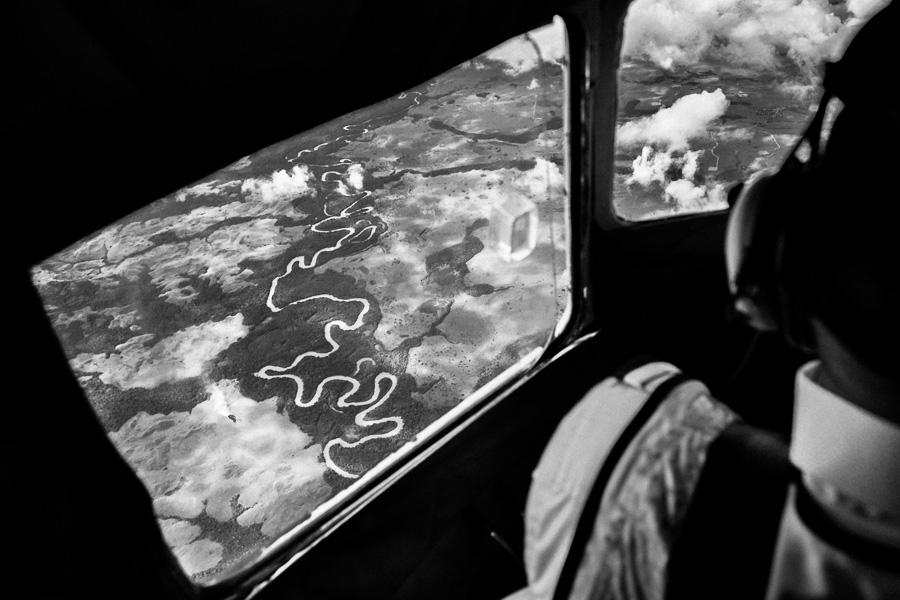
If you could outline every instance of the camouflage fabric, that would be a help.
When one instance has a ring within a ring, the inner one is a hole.
[[[632,441],[613,472],[608,483],[592,535],[573,586],[571,598],[652,599],[663,597],[669,549],[675,532],[683,518],[704,463],[709,444],[728,425],[738,418],[735,413],[712,397],[703,383],[689,380],[672,391]],[[651,392],[609,377],[590,391],[561,422],[534,473],[526,514],[526,567],[530,586],[513,597],[551,599],[582,509],[598,470],[615,438],[605,430],[623,405],[642,405]]]

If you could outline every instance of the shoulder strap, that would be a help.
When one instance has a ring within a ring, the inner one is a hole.
[[[568,600],[588,542],[591,536],[596,518],[607,483],[616,465],[631,441],[661,403],[676,387],[690,378],[682,373],[676,373],[658,385],[622,432],[608,454],[600,469],[583,508],[553,596],[553,600]]]
[[[705,463],[679,533],[673,543],[668,565],[666,597],[671,599],[686,598],[699,599],[703,598],[758,599],[765,595],[780,522],[790,483],[797,478],[797,471],[789,461],[787,444],[776,435],[740,422],[728,426],[710,445]]]

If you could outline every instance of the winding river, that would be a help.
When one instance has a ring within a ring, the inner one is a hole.
[[[351,473],[337,464],[331,454],[336,446],[346,449],[356,448],[372,440],[394,437],[402,431],[405,422],[398,415],[372,419],[371,414],[387,402],[397,387],[398,379],[393,373],[382,371],[374,377],[372,394],[369,398],[358,401],[350,400],[359,392],[362,385],[359,379],[363,364],[367,362],[375,363],[375,359],[367,357],[358,360],[353,375],[330,375],[320,381],[311,397],[304,399],[305,383],[303,376],[291,373],[306,359],[324,359],[338,351],[340,346],[333,336],[334,330],[353,331],[361,327],[370,308],[369,300],[362,298],[339,298],[330,294],[319,294],[299,299],[278,307],[274,301],[279,283],[295,269],[315,269],[323,253],[338,251],[345,243],[370,241],[378,232],[378,227],[365,217],[375,209],[371,206],[360,206],[361,202],[370,197],[372,192],[358,187],[354,193],[345,181],[353,164],[351,159],[344,158],[337,163],[326,165],[308,165],[329,168],[320,177],[322,184],[333,183],[338,194],[353,200],[336,213],[330,212],[327,199],[323,207],[324,218],[312,225],[310,231],[317,233],[344,233],[335,244],[317,250],[312,256],[296,256],[287,265],[284,272],[272,280],[266,304],[273,314],[297,305],[312,302],[329,302],[360,305],[353,323],[335,317],[324,325],[324,336],[331,349],[324,352],[308,351],[300,354],[287,366],[267,365],[254,374],[266,380],[285,379],[292,381],[296,387],[294,405],[305,409],[318,403],[326,386],[333,382],[341,382],[350,386],[336,401],[337,408],[364,408],[353,418],[357,426],[367,429],[385,424],[393,424],[389,429],[366,435],[355,441],[348,441],[339,437],[325,443],[323,452],[325,464],[338,475],[353,479],[358,478],[361,474]],[[346,125],[342,129],[347,132],[334,139],[300,151],[296,156],[286,160],[294,162],[304,155],[353,135],[361,135],[369,131],[364,126],[370,119],[362,123]],[[334,227],[335,222],[355,218],[354,224]],[[414,102],[418,105],[421,92],[412,92]],[[404,99],[409,94],[403,93],[397,99]]]

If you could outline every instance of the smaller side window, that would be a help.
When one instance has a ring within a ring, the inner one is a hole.
[[[732,0],[702,4],[681,0],[638,0],[632,4],[626,17],[619,75],[614,194],[616,215],[628,221],[645,221],[686,214],[727,209],[727,190],[756,171],[781,165],[818,106],[823,62],[838,59],[849,39],[867,19],[888,3],[880,0],[862,6],[846,3],[793,2]]]

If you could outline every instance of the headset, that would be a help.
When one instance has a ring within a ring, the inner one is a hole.
[[[729,192],[731,211],[726,231],[725,251],[728,280],[735,312],[756,329],[762,331],[779,331],[791,345],[811,352],[815,346],[810,317],[813,273],[809,267],[811,231],[810,217],[815,214],[815,200],[828,192],[824,166],[823,125],[833,99],[840,99],[844,111],[872,111],[870,98],[887,89],[884,74],[878,71],[878,65],[897,64],[898,8],[891,2],[868,22],[856,36],[840,60],[826,64],[823,82],[824,91],[815,116],[780,168],[756,173],[746,184],[740,183]],[[900,131],[900,115],[895,107],[885,110],[875,109],[893,132]]]
[[[732,206],[726,230],[725,253],[729,285],[736,313],[753,327],[762,331],[780,331],[793,346],[808,350],[814,347],[808,316],[809,289],[808,275],[801,261],[805,236],[803,221],[809,214],[819,186],[817,176],[822,160],[821,147],[822,127],[833,93],[826,84],[825,92],[816,113],[809,126],[780,168],[764,170],[754,174],[748,182],[739,184],[729,194]]]

